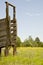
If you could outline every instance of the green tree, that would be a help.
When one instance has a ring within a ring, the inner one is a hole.
[[[18,47],[20,47],[21,43],[21,41],[20,37],[17,36],[17,40],[16,45]]]
[[[31,46],[29,42],[30,41],[26,39],[23,43],[22,43],[24,47],[28,47]]]
[[[25,39],[24,43],[23,41],[23,46],[28,47],[32,47],[33,40],[31,36],[30,35],[28,39]]]
[[[40,46],[43,47],[43,42],[39,42],[41,43]]]
[[[39,48],[41,43],[39,37],[36,37],[35,39],[35,43],[36,43]]]
[[[32,47],[33,47],[33,43],[34,43],[33,39],[30,35],[28,40],[31,46]]]

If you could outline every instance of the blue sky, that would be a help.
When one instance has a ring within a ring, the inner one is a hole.
[[[23,41],[31,35],[34,40],[36,36],[37,37],[38,36],[42,42],[43,40],[43,0],[0,0],[0,19],[4,17],[5,17],[6,13],[5,12],[5,3],[3,2],[7,1],[11,3],[16,6],[16,12],[17,26],[17,34],[21,39]],[[12,8],[9,8],[9,14],[11,17],[12,19],[12,13],[13,15],[12,11],[13,12]]]

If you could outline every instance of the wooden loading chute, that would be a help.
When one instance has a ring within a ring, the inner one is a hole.
[[[15,14],[16,16],[15,12],[16,14],[15,10],[15,6],[14,6],[11,4],[7,2],[5,2],[6,4],[6,18],[2,19],[0,19],[0,55],[1,53],[1,48],[5,47],[5,53],[6,57],[8,54],[8,50],[9,52],[8,47],[11,46],[13,47],[13,56],[15,54],[16,48],[16,43],[17,31],[17,27],[16,18]],[[9,6],[13,7],[13,20],[10,19],[9,12]]]

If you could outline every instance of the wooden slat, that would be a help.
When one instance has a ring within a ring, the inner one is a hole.
[[[0,21],[0,26],[5,25],[6,26],[7,25],[6,22],[4,22]]]
[[[15,6],[7,2],[4,2],[7,4],[15,8]]]
[[[6,45],[6,41],[2,42],[4,41],[0,42],[0,46],[2,46]]]
[[[11,35],[11,38],[16,38],[17,35]]]
[[[12,43],[15,43],[16,41],[16,39],[14,39],[13,38]]]
[[[2,37],[1,39],[0,37],[0,42],[6,41],[7,39],[7,37]]]
[[[1,28],[0,31],[1,32],[6,31],[6,29]]]
[[[16,39],[16,36],[11,36],[11,39]]]
[[[17,30],[16,26],[15,28],[11,28],[10,31],[17,31],[16,28]]]
[[[0,21],[3,21],[7,18],[2,18],[4,19],[0,19]]]
[[[16,33],[12,33],[9,35],[13,36],[17,36],[17,32]]]
[[[16,27],[16,23],[12,23],[14,24],[10,24],[10,27]]]
[[[4,23],[0,23],[0,31],[5,30],[6,30],[7,24],[3,22]]]
[[[16,36],[18,34],[14,33],[11,33],[12,36]]]
[[[7,37],[7,35],[2,35],[4,36],[0,36],[0,38]]]
[[[0,39],[0,43],[3,42],[7,41],[5,40],[7,39],[2,39],[1,41]]]
[[[0,31],[6,30],[7,24],[6,25],[6,20],[4,19],[0,19]]]
[[[0,45],[1,43],[2,42],[6,42],[7,40],[7,38],[6,37],[2,37],[1,39],[0,37]]]
[[[4,21],[7,19],[3,18],[5,19],[0,19],[0,23],[6,22]]]
[[[2,25],[0,23],[0,30],[2,28],[6,28],[8,26],[6,24]]]
[[[9,35],[13,36],[11,35],[17,35],[17,32],[12,33]]]
[[[1,33],[0,31],[0,37],[6,35],[7,35],[6,31],[2,31]]]
[[[6,31],[6,29],[7,28],[4,27],[0,28],[0,31]]]
[[[13,42],[16,42],[16,39],[11,39],[11,43],[12,41],[11,45]]]
[[[16,20],[12,21],[14,20],[11,20],[11,23],[16,23]]]

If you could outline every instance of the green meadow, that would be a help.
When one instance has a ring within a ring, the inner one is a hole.
[[[43,48],[38,47],[40,48],[36,47],[31,48],[33,47],[18,47],[16,53],[14,57],[12,54],[12,47],[9,51],[9,56],[5,57],[3,53],[4,49],[2,51],[2,56],[0,58],[0,65],[43,65]]]

